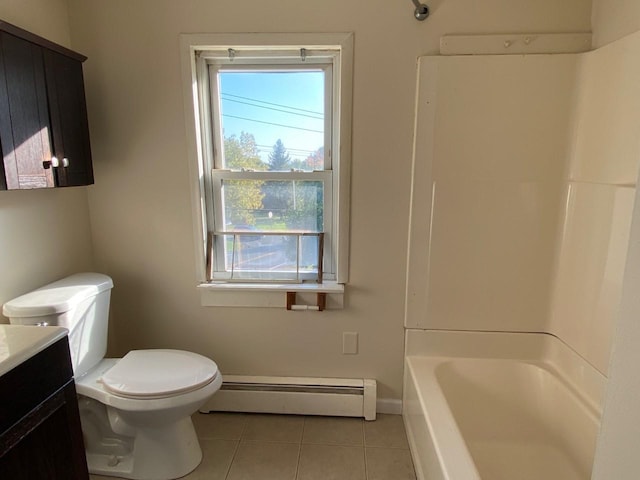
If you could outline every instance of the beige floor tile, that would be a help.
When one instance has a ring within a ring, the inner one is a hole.
[[[415,480],[416,477],[410,451],[405,449],[389,448],[366,448],[365,456],[366,456],[367,480]]]
[[[218,412],[203,414],[196,412],[192,418],[198,437],[204,439],[239,440],[245,427],[248,415],[239,413],[230,413]]]
[[[247,420],[247,424],[242,437],[242,441],[276,442],[293,443],[301,443],[304,420],[304,416],[286,415],[250,415]]]
[[[247,442],[239,445],[228,475],[226,480],[295,480],[300,446],[296,444]]]
[[[358,418],[328,417],[320,417],[310,416],[305,418],[304,431],[302,441],[303,443],[332,445],[350,445],[363,446],[363,420]]]
[[[405,429],[401,415],[392,415],[378,414],[376,421],[364,422],[365,440],[365,447],[377,447],[398,448],[409,449]]]
[[[364,447],[349,446],[319,445],[304,444],[302,447],[298,469],[298,475],[297,480],[365,480],[365,472]]]
[[[182,478],[185,480],[225,480],[238,446],[238,441],[231,440],[201,439],[200,443],[203,453],[203,459],[201,463],[193,472]]]

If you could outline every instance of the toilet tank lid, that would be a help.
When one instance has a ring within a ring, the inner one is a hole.
[[[111,278],[106,275],[97,273],[78,273],[46,285],[3,304],[3,315],[9,318],[34,317],[65,313],[84,300],[114,287]]]

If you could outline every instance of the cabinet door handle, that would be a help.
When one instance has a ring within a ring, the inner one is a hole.
[[[59,167],[60,165],[60,163],[57,157],[53,156],[52,158],[51,156],[50,165],[53,167]]]
[[[66,157],[65,156],[62,160],[62,166],[65,168],[69,166],[69,159]]]

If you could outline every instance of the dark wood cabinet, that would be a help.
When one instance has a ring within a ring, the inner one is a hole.
[[[3,157],[0,175],[0,189],[24,189],[86,185],[94,183],[85,97],[82,64],[86,57],[6,23],[0,20],[0,145]]]
[[[79,415],[77,399],[66,336],[44,350],[0,377],[0,397],[2,404],[0,411],[0,479],[41,480],[89,480]]]
[[[81,63],[69,57],[50,50],[44,50],[45,73],[48,96],[52,135],[55,155],[62,164],[55,169],[56,179],[56,186],[75,186],[93,183],[93,174],[86,107],[82,67]]]
[[[5,189],[54,187],[53,170],[43,168],[43,161],[50,160],[52,155],[44,69],[44,61],[41,47],[0,31],[0,139],[3,155],[4,176],[1,180]]]

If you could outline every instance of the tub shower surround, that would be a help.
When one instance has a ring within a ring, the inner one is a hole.
[[[640,123],[640,35],[639,31],[591,52],[562,54],[490,55],[479,53],[422,57],[419,64],[405,327],[439,338],[439,332],[452,331],[446,342],[454,351],[441,353],[432,341],[426,349],[410,350],[412,330],[408,330],[404,408],[415,464],[431,480],[590,479],[600,421],[601,390],[607,378],[612,341],[621,299],[640,160],[637,127]],[[478,353],[462,332],[490,335],[511,332],[509,356],[497,344]],[[539,332],[552,347],[529,349],[530,332]]]

